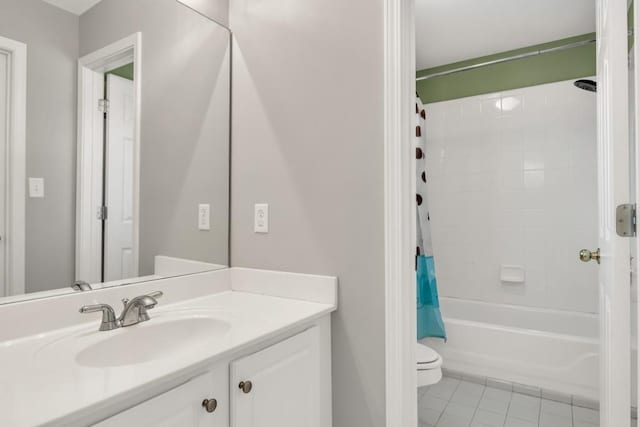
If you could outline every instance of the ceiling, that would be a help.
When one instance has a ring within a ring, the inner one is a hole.
[[[102,0],[42,0],[44,1],[74,14],[80,15]]]
[[[595,1],[580,0],[416,0],[416,30],[417,70],[423,69],[542,43],[587,33],[595,32]]]

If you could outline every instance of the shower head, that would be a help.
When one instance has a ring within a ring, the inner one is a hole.
[[[582,79],[574,82],[574,85],[579,88],[590,92],[596,92],[597,90],[597,83],[592,80]]]

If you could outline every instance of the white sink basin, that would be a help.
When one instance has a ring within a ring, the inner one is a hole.
[[[77,363],[84,366],[101,367],[129,365],[147,362],[156,359],[167,357],[177,352],[185,350],[188,346],[195,345],[223,335],[230,329],[230,325],[226,322],[217,319],[205,317],[188,317],[157,323],[150,321],[130,327],[122,328],[107,338],[91,345],[77,354],[76,359]]]
[[[139,324],[110,331],[100,331],[94,330],[68,336],[48,344],[39,350],[36,357],[74,358],[78,365],[99,368],[140,364],[173,356],[179,353],[186,353],[195,346],[210,345],[221,341],[230,330],[230,323],[219,318],[203,315],[163,315]]]

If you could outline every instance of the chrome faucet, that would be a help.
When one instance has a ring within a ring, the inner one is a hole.
[[[142,322],[150,320],[147,310],[154,308],[157,304],[157,298],[163,297],[163,292],[157,291],[149,294],[136,297],[131,300],[123,299],[124,308],[120,316],[116,318],[115,312],[111,306],[103,304],[84,306],[79,309],[80,313],[89,313],[101,311],[103,315],[99,331],[107,331],[123,327],[131,326]]]
[[[157,291],[150,294],[136,297],[131,300],[123,299],[124,308],[119,319],[122,327],[130,326],[150,319],[150,318],[146,310],[154,308],[157,304],[156,298],[160,297],[164,294],[160,291]]]

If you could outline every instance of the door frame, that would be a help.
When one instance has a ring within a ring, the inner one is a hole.
[[[94,149],[104,144],[104,121],[96,118],[96,113],[99,100],[104,98],[104,82],[101,93],[94,76],[96,72],[103,73],[127,64],[133,62],[134,66],[134,106],[135,110],[133,166],[134,170],[133,187],[133,235],[134,246],[133,250],[134,276],[138,276],[139,252],[140,141],[142,60],[142,34],[138,32],[82,57],[78,60],[78,117],[76,219],[76,265],[75,272],[76,280],[84,280],[92,283],[101,282],[102,244],[102,225],[100,221],[96,221],[97,217],[95,197],[98,193],[102,201],[103,185],[103,151]]]
[[[416,280],[414,265],[416,232],[415,205],[415,166],[413,145],[415,118],[415,0],[384,0],[384,128],[385,246],[385,379],[386,423],[387,427],[417,426],[417,401],[416,346],[417,341]]]
[[[9,97],[8,102],[8,141],[5,172],[6,186],[6,200],[5,207],[6,229],[4,239],[5,248],[4,259],[5,264],[4,283],[4,296],[24,294],[26,290],[25,278],[26,274],[25,257],[26,245],[25,240],[26,222],[26,117],[27,75],[27,45],[23,43],[4,37],[0,37],[0,51],[9,57],[9,72],[10,84],[8,88]]]
[[[631,98],[630,103],[631,108],[630,115],[630,119],[633,131],[631,145],[633,148],[632,152],[634,156],[631,160],[633,163],[635,182],[635,192],[633,199],[634,203],[640,203],[640,154],[639,150],[640,146],[640,70],[638,60],[640,57],[640,31],[633,31],[633,47],[630,53],[633,67],[631,78],[633,82],[633,90],[630,94]],[[638,337],[638,331],[640,331],[640,318],[637,312],[640,305],[640,298],[638,274],[640,274],[640,260],[637,259],[640,255],[640,238],[636,235],[632,241],[632,247],[631,251],[632,257],[631,273],[632,277],[632,304],[635,302],[635,325],[630,326],[636,330],[636,346],[639,342]],[[635,363],[635,378],[631,378],[632,383],[635,379],[636,384],[640,384],[640,359],[636,352]],[[640,20],[640,7],[634,7],[633,14],[633,25],[635,29]],[[640,402],[640,393],[636,387],[636,392],[635,401],[631,400],[631,404],[639,408]],[[627,6],[631,7],[631,0]],[[634,363],[633,357],[631,362]],[[633,314],[630,318],[634,318]],[[634,372],[633,368],[630,372]]]
[[[413,269],[413,249],[415,245],[415,207],[411,192],[407,196],[407,189],[415,186],[414,162],[410,153],[413,124],[413,96],[415,92],[415,23],[414,0],[385,0],[384,58],[385,66],[384,85],[385,101],[384,112],[385,134],[384,142],[385,160],[385,299],[386,423],[386,427],[401,427],[417,425],[417,390],[415,360],[416,326],[415,303],[415,273]],[[619,392],[621,398],[609,412],[615,412],[623,423],[629,419],[629,407],[628,390]],[[624,349],[630,338],[626,335],[617,341]],[[637,31],[634,36],[636,53],[640,51],[639,35]],[[640,8],[635,8],[635,22],[640,21]],[[640,88],[636,84],[636,99],[640,101]],[[636,77],[640,79],[640,69],[635,68]],[[621,313],[615,317],[627,318],[627,313]],[[640,117],[640,109],[636,109],[636,118]],[[622,295],[626,291],[620,290],[621,298],[629,298]],[[640,315],[636,323],[640,329]],[[635,163],[640,165],[640,155]],[[601,413],[602,419],[606,421],[605,414]]]

